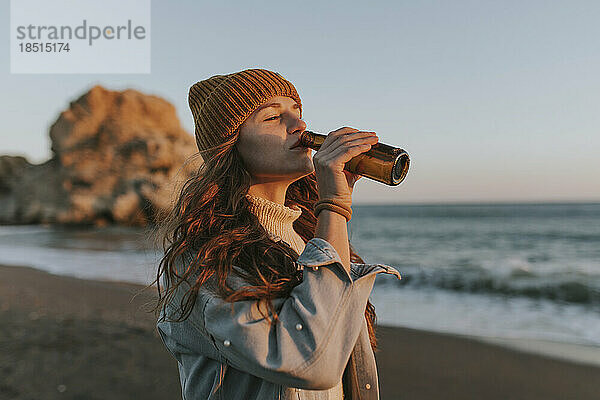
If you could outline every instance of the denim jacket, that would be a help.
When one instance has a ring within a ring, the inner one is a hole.
[[[351,263],[350,274],[343,267],[339,255],[331,244],[324,239],[316,237],[308,241],[296,264],[303,271],[303,281],[291,290],[289,297],[273,299],[273,303],[279,315],[279,321],[271,326],[257,310],[258,301],[240,301],[229,304],[207,290],[200,290],[190,316],[182,322],[164,321],[164,309],[157,322],[157,329],[164,344],[177,361],[183,400],[215,399],[327,399],[326,390],[335,386],[344,377],[345,400],[379,400],[378,376],[374,355],[370,345],[364,311],[377,274],[381,272],[401,277],[395,268],[381,264]]]

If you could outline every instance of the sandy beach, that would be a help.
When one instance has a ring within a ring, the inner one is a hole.
[[[181,399],[176,363],[163,346],[154,327],[154,316],[146,311],[155,294],[150,289],[134,297],[144,287],[135,284],[86,280],[50,274],[30,267],[0,266],[0,399],[131,399],[135,397],[147,399]],[[381,399],[597,399],[600,392],[600,367],[589,363],[551,357],[517,350],[517,346],[500,345],[470,338],[411,329],[378,326],[380,349],[376,354],[379,369]]]

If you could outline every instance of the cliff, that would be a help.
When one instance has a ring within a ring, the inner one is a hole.
[[[175,187],[189,177],[198,164],[199,157],[187,159],[197,152],[194,138],[181,127],[174,106],[157,96],[143,94],[136,90],[112,91],[97,85],[70,104],[69,108],[62,112],[50,129],[52,157],[40,165],[31,164],[22,156],[0,155],[0,224],[90,224],[100,226],[110,224],[141,226],[153,221],[157,212],[168,207],[173,199]]]

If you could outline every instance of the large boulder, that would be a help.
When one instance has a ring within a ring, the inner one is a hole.
[[[194,138],[182,128],[172,104],[157,96],[143,94],[136,90],[112,91],[97,85],[71,103],[68,109],[62,112],[50,129],[53,158],[39,165],[30,164],[23,156],[0,156],[0,224],[92,224],[96,225],[117,224],[141,226],[153,221],[158,212],[170,206],[175,194],[175,189],[199,167],[201,157],[192,157],[197,151]]]

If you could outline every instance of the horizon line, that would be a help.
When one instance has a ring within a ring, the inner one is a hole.
[[[499,200],[497,201],[470,201],[426,202],[387,203],[385,202],[378,203],[358,202],[354,203],[353,206],[441,206],[464,205],[543,205],[600,205],[600,200],[533,200],[529,201],[525,200],[520,201],[518,200],[513,200],[505,201]]]

